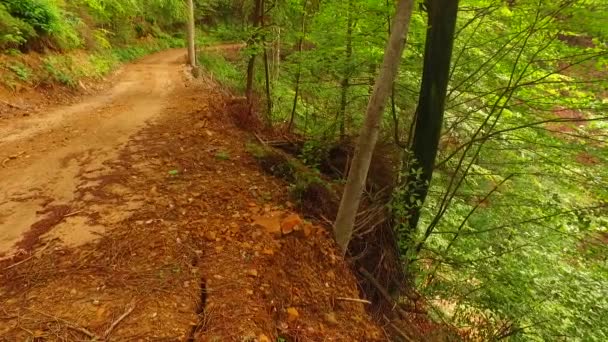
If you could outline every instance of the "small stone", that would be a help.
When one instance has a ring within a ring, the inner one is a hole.
[[[309,224],[305,224],[303,227],[303,233],[304,237],[309,237],[311,235],[313,228],[313,226]]]
[[[254,291],[252,290],[246,290],[246,294],[251,296],[252,295],[254,294]]]
[[[289,323],[290,322],[294,321],[299,318],[299,313],[296,308],[292,307],[291,307],[287,309],[288,319]]]
[[[331,324],[336,325],[339,323],[334,312],[330,312],[326,314],[325,313],[324,317],[326,321],[327,322]]]
[[[254,223],[252,224],[259,226],[263,228],[269,233],[280,237],[281,233],[281,223],[278,217],[259,217],[254,219]]]
[[[96,299],[95,299],[92,301],[93,305],[99,305],[100,303],[100,301]]]
[[[211,231],[207,231],[205,234],[205,238],[209,241],[215,241],[217,237],[217,234],[215,232]]]
[[[257,270],[253,269],[247,271],[247,275],[253,277],[258,277],[258,273]]]
[[[291,233],[295,230],[298,225],[302,224],[302,219],[296,214],[292,214],[288,216],[281,222],[281,230],[284,235],[287,235]]]

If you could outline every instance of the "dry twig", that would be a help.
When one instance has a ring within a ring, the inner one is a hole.
[[[378,281],[372,274],[368,272],[365,268],[361,267],[359,271],[369,282],[377,288],[379,292],[387,302],[392,304],[394,309],[402,319],[403,318],[407,317],[406,311],[402,309],[398,303],[391,297],[389,293]]]
[[[3,100],[0,100],[0,102],[8,106],[9,107],[13,108],[20,109],[24,110],[25,108],[8,102]]]
[[[64,215],[63,217],[65,218],[77,215],[83,212],[83,210],[79,210],[77,211],[71,212]]]
[[[102,340],[99,336],[85,328],[77,324],[56,316],[51,315],[34,309],[28,309],[34,312],[54,320],[54,321],[59,322],[64,324],[69,328],[78,332],[82,333],[94,341],[97,341]]]
[[[112,323],[104,333],[104,339],[106,339],[107,340],[109,336],[117,325],[123,320],[130,314],[132,313],[135,308],[135,305],[132,305],[120,316]]]
[[[5,268],[3,269],[6,270],[7,270],[17,266],[26,262],[34,257],[39,254],[43,252],[50,244],[48,242],[42,249],[35,253],[32,253],[32,255],[24,259]]]
[[[337,297],[336,300],[354,302],[366,304],[372,304],[372,302],[371,301],[357,298],[338,297]]]

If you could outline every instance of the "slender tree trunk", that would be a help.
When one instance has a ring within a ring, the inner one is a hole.
[[[194,11],[194,7],[193,0],[188,0],[188,19],[187,28],[188,50],[188,61],[190,65],[194,68],[196,67],[196,62],[195,39],[195,34]]]
[[[276,39],[273,45],[274,45],[273,54],[273,79],[276,83],[280,77],[280,62],[281,44],[281,29],[279,26],[277,29],[277,34]]]
[[[301,60],[298,60],[298,68],[296,73],[295,82],[295,92],[294,96],[292,109],[288,126],[288,131],[291,131],[294,123],[299,93],[301,74]],[[304,0],[302,19],[301,27],[302,27],[301,33],[302,34],[298,41],[298,50],[299,56],[301,59],[301,54],[303,50],[303,45],[306,34],[306,20],[307,8],[308,0]]]
[[[265,77],[265,84],[267,104],[267,123],[270,127],[271,123],[272,125],[271,121],[272,109],[273,105],[272,101],[270,84],[270,80],[269,63],[267,51],[268,50],[264,49],[264,55]]]
[[[352,44],[353,22],[353,11],[352,0],[349,0],[348,7],[346,46],[346,66],[344,70],[343,78],[341,81],[341,87],[340,108],[338,114],[339,125],[340,139],[344,139],[346,135],[346,109],[348,102],[348,90],[350,86],[350,73],[352,57]]]
[[[435,160],[437,155],[443,120],[450,71],[450,67],[458,7],[458,0],[430,0],[427,7],[428,13],[428,24],[421,89],[415,120],[415,127],[412,146],[413,159],[410,163],[408,177],[406,181],[409,190],[403,200],[410,212],[408,223],[410,235],[415,232],[420,216],[420,210],[427,196],[433,173]],[[421,170],[421,173],[411,172],[415,170]]]
[[[253,96],[253,85],[255,73],[255,67],[256,53],[253,53],[248,61],[247,74],[246,95],[250,110],[253,103],[252,94]],[[257,30],[259,27],[262,19],[263,13],[262,14],[263,2],[265,0],[255,0],[254,11],[253,9],[252,17],[254,30]],[[257,32],[253,35],[251,44],[257,44],[258,36],[259,35]]]
[[[357,146],[355,152],[335,223],[334,230],[336,241],[345,253],[352,235],[354,225],[362,194],[365,184],[373,152],[378,138],[380,125],[387,99],[390,94],[392,85],[397,74],[407,35],[413,7],[413,0],[399,0],[394,20],[393,29],[386,47],[383,63],[381,69],[374,86],[374,90],[368,104],[364,125],[361,130]]]
[[[272,116],[272,101],[270,85],[270,79],[269,62],[267,48],[265,44],[263,44],[263,52],[264,64],[265,80],[266,100],[267,104],[266,123],[269,127],[272,125],[271,114]],[[265,15],[264,0],[262,0],[260,8],[260,27],[263,28],[265,27]]]

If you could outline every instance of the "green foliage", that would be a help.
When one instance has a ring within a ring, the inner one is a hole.
[[[226,151],[218,151],[215,155],[216,159],[222,160],[226,161],[231,159],[231,158],[230,154]]]
[[[26,42],[28,38],[36,37],[36,33],[32,26],[21,20],[12,16],[4,4],[0,2],[0,49],[17,47]]]
[[[17,77],[22,81],[26,82],[29,81],[30,77],[31,77],[32,73],[31,69],[25,65],[21,63],[16,63],[8,65],[8,69],[9,69],[14,72]]]
[[[608,332],[603,322],[608,321],[606,246],[594,242],[607,234],[608,169],[606,99],[607,80],[606,65],[607,10],[605,1],[462,0],[440,153],[427,201],[422,203],[409,195],[426,184],[399,184],[390,205],[395,220],[399,246],[407,253],[403,261],[421,293],[438,302],[432,315],[467,331],[478,340],[604,341]],[[231,63],[219,58],[201,57],[201,64],[223,83],[242,84],[247,56],[266,50],[271,58],[280,46],[281,60],[270,59],[271,94],[274,106],[271,119],[283,128],[295,109],[293,130],[310,141],[300,156],[309,165],[317,166],[329,142],[344,133],[347,139],[359,129],[384,50],[393,2],[359,0],[314,2],[295,0],[275,4],[267,16],[267,27],[255,32],[260,40],[244,52],[243,60]],[[391,143],[395,135],[406,143],[417,101],[426,33],[426,13],[418,7],[412,17],[407,47],[395,85],[394,101],[388,108],[380,139]],[[219,14],[230,8],[235,14],[233,19],[222,19],[214,32],[227,39],[247,40],[253,33],[246,27],[236,27],[235,22],[250,20],[227,3],[210,3],[211,11]],[[293,177],[294,194],[302,194],[314,180]],[[421,224],[412,232],[406,222],[413,210],[422,209]],[[263,65],[258,58],[255,88],[260,93],[264,92]],[[411,165],[405,157],[403,165],[392,165],[406,180]]]
[[[244,90],[244,83],[242,75],[244,69],[242,66],[233,64],[220,54],[206,51],[201,51],[198,55],[198,62],[201,68],[208,71],[223,85],[231,89],[239,91]]]
[[[115,45],[130,43],[135,39],[151,36],[158,38],[166,39],[163,29],[174,30],[176,25],[184,23],[185,13],[184,1],[178,0],[131,0],[127,1],[117,0],[79,0],[68,2],[57,0],[3,0],[0,4],[0,50],[10,48],[19,48],[25,50],[39,50],[48,49],[65,51],[82,47],[85,41],[99,49],[108,49]]]
[[[43,61],[43,68],[48,74],[51,82],[57,82],[64,85],[71,87],[75,87],[77,84],[75,76],[75,72],[72,68],[73,63],[69,57],[56,55],[47,57]]]

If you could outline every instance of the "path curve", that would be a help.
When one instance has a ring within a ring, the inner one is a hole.
[[[12,121],[0,127],[0,225],[0,256],[8,257],[18,252],[25,233],[44,217],[45,210],[60,207],[72,201],[79,182],[78,175],[99,172],[104,168],[104,161],[112,159],[128,139],[147,122],[162,114],[168,97],[183,76],[184,49],[174,49],[148,56],[135,63],[125,66],[120,73],[118,82],[109,90],[97,95],[84,98],[81,102],[67,106],[58,106],[23,119]],[[85,243],[102,228],[94,226],[67,230],[63,239],[77,243]],[[67,207],[67,211],[74,209]]]

